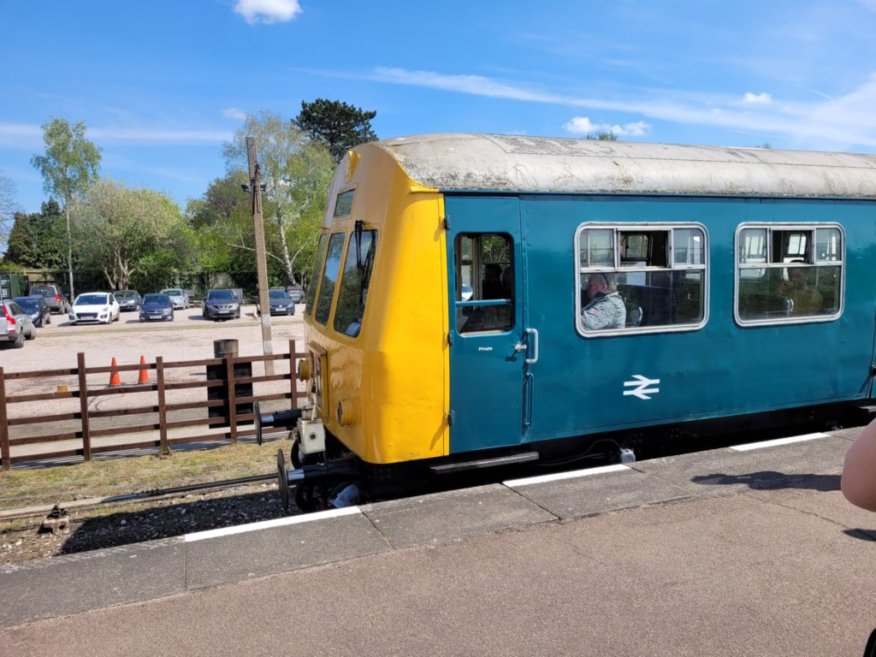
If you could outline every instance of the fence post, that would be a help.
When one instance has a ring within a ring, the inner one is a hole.
[[[167,427],[167,417],[164,374],[163,357],[159,355],[156,359],[156,377],[158,401],[159,429],[160,443],[159,454],[165,456],[170,455],[171,451],[168,444]]]
[[[2,461],[2,470],[10,470],[11,466],[11,457],[8,427],[7,409],[5,387],[5,376],[4,369],[0,366],[0,461]]]
[[[294,339],[289,339],[289,357],[290,379],[290,392],[292,405],[292,409],[297,407],[297,386],[296,347],[296,343]]]
[[[236,399],[236,383],[234,365],[235,355],[231,353],[226,353],[225,357],[227,392],[227,408],[231,442],[235,446],[237,443],[237,422]]]
[[[86,371],[85,358],[84,352],[78,352],[77,357],[78,378],[79,388],[80,410],[84,460],[91,461],[91,449],[90,428],[88,406],[88,395]]]

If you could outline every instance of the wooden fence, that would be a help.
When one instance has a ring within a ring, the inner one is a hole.
[[[15,461],[33,461],[78,456],[90,461],[94,453],[140,448],[158,448],[163,453],[169,453],[173,444],[226,440],[237,444],[241,424],[253,422],[252,404],[256,401],[289,400],[292,407],[304,393],[298,390],[295,364],[304,354],[296,352],[295,341],[290,341],[288,353],[269,356],[226,356],[210,359],[168,362],[157,356],[154,363],[86,367],[84,353],[77,353],[77,368],[7,373],[0,366],[0,457],[3,469],[8,470]],[[52,392],[6,395],[10,382],[59,378],[74,381],[74,386],[60,385]],[[103,396],[153,394],[154,403],[103,410],[90,409],[89,401]],[[289,364],[288,373],[252,376],[252,363],[286,360]],[[12,448],[16,446],[62,442],[67,443],[56,451],[42,451],[37,455],[12,455]],[[178,369],[203,367],[205,380],[167,381],[169,373]],[[206,394],[198,399],[173,403],[168,402],[168,391],[204,388]],[[252,394],[253,384],[288,381],[288,390],[259,395]],[[128,372],[138,372],[138,383],[130,385],[113,385],[113,380]],[[51,433],[15,436],[16,432],[33,434],[34,428],[51,423],[60,424],[62,428]],[[39,403],[39,413],[11,413],[20,405],[30,404]],[[110,376],[110,385],[89,384],[88,375]],[[107,436],[128,437],[132,440],[118,439],[109,444],[95,445],[93,439]],[[195,435],[169,436],[169,431],[182,428],[198,428]],[[111,417],[113,427],[93,428],[92,421]],[[171,418],[174,414],[203,415],[202,409],[208,409],[208,417]],[[56,412],[65,403],[71,408]],[[150,415],[149,421],[145,423],[143,415]]]

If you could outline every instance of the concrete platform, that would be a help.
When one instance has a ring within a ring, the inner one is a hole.
[[[859,655],[876,620],[876,567],[876,517],[848,504],[838,491],[843,455],[857,430],[803,437],[802,441],[725,449],[543,478],[537,478],[284,519],[92,553],[61,557],[0,568],[0,655],[418,655],[814,655]]]

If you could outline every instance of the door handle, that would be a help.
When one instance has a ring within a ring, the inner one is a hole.
[[[530,365],[534,364],[538,361],[539,355],[539,348],[538,331],[533,328],[526,328],[525,331],[528,337],[529,335],[533,336],[533,340],[532,357],[525,359],[525,364]]]

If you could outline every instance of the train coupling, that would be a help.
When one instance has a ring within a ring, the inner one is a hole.
[[[302,416],[302,409],[298,408],[294,408],[287,411],[281,411],[262,414],[260,410],[259,401],[254,401],[254,419],[257,444],[260,445],[263,443],[263,427],[273,427],[290,428],[294,426]]]
[[[278,483],[283,509],[288,511],[289,503],[290,487],[301,486],[310,486],[319,483],[335,482],[358,478],[360,474],[353,458],[323,463],[303,465],[302,467],[287,467],[285,458],[282,448],[277,453],[277,465]]]

